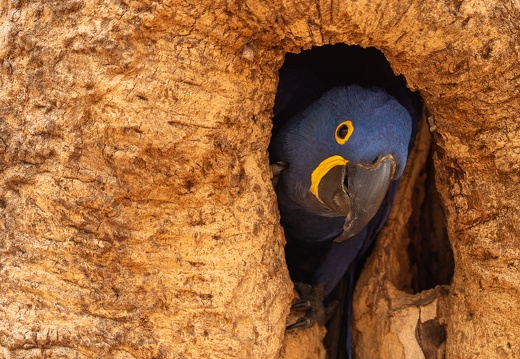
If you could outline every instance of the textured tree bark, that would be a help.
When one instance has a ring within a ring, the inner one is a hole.
[[[356,355],[404,358],[447,356],[453,358],[520,357],[520,283],[518,242],[520,217],[520,111],[519,95],[520,7],[516,1],[493,2],[416,0],[240,2],[202,1],[99,1],[87,0],[32,2],[20,0],[0,3],[0,169],[2,174],[0,186],[0,358],[64,357],[163,358],[274,358],[291,354],[291,342],[283,343],[285,320],[293,293],[283,257],[283,241],[267,159],[271,110],[284,53],[337,42],[376,47],[383,51],[396,72],[404,74],[411,88],[420,90],[429,111],[437,189],[446,212],[448,233],[454,251],[455,269],[452,283],[415,294],[406,290],[408,263],[402,241],[389,241],[405,236],[406,223],[390,224],[368,265],[356,293]],[[319,354],[320,327],[307,352]],[[395,222],[402,218],[404,202],[394,212]],[[363,325],[380,320],[372,333]]]
[[[274,357],[279,349],[292,292],[284,262],[282,233],[279,227],[266,154],[272,99],[276,87],[275,64],[254,65],[241,48],[228,45],[240,36],[233,32],[223,36],[227,15],[207,7],[153,2],[97,2],[85,1],[27,2],[2,2],[1,91],[2,184],[1,189],[2,233],[0,263],[0,357],[185,358]],[[220,22],[224,26],[211,35],[208,31]]]

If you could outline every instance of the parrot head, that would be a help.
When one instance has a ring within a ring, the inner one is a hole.
[[[279,184],[293,202],[312,213],[323,216],[336,217],[340,216],[345,217],[342,239],[350,238],[363,229],[379,209],[388,189],[390,182],[399,178],[405,167],[412,128],[411,118],[407,110],[394,98],[382,90],[375,88],[365,88],[355,85],[335,88],[327,92],[305,110],[288,121],[273,139],[270,149],[275,160],[287,163],[287,167],[282,174]]]

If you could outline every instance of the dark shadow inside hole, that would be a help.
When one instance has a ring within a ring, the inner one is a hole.
[[[408,248],[412,278],[410,285],[414,293],[433,288],[438,285],[451,285],[454,269],[454,258],[446,227],[446,220],[444,210],[438,193],[435,186],[434,176],[435,172],[432,158],[430,155],[425,167],[426,179],[424,188],[415,188],[414,210],[409,223],[410,242]]]

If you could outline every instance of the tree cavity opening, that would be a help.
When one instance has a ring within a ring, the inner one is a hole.
[[[399,100],[399,87],[406,83],[404,76],[396,76],[382,52],[374,48],[365,48],[341,44],[313,48],[297,54],[286,54],[285,60],[279,74],[280,78],[274,107],[273,136],[277,134],[283,124],[288,120],[305,109],[325,92],[335,87],[355,84],[365,87],[382,87]],[[414,189],[413,210],[409,225],[410,240],[407,253],[408,258],[403,258],[408,264],[409,273],[402,273],[401,278],[406,278],[407,283],[399,283],[400,289],[410,292],[419,292],[439,285],[451,283],[454,268],[453,253],[447,236],[445,215],[434,182],[434,167],[430,154],[428,162],[423,171],[425,177],[424,186]],[[412,98],[418,103],[412,104],[400,103],[404,106],[417,106],[421,111],[422,101],[420,93],[413,93]],[[292,260],[288,258],[289,268]]]

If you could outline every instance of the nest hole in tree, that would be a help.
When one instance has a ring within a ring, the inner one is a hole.
[[[340,44],[317,47],[294,54],[286,54],[285,60],[280,72],[280,79],[274,107],[273,137],[284,122],[303,110],[328,90],[335,87],[353,84],[384,87],[387,83],[406,82],[404,77],[395,75],[382,52],[375,48],[365,48]],[[402,289],[410,292],[419,292],[439,285],[451,283],[454,267],[453,253],[447,236],[446,221],[440,198],[435,187],[433,162],[430,155],[423,172],[426,177],[424,188],[415,188],[412,203],[414,209],[408,226],[410,237],[407,262],[410,263],[408,274],[401,277],[410,279],[410,283],[403,283]],[[297,75],[302,73],[309,74],[318,80],[319,86],[302,86],[302,79]],[[422,104],[420,94],[416,92],[411,95]],[[288,101],[292,97],[298,97],[298,101]]]

